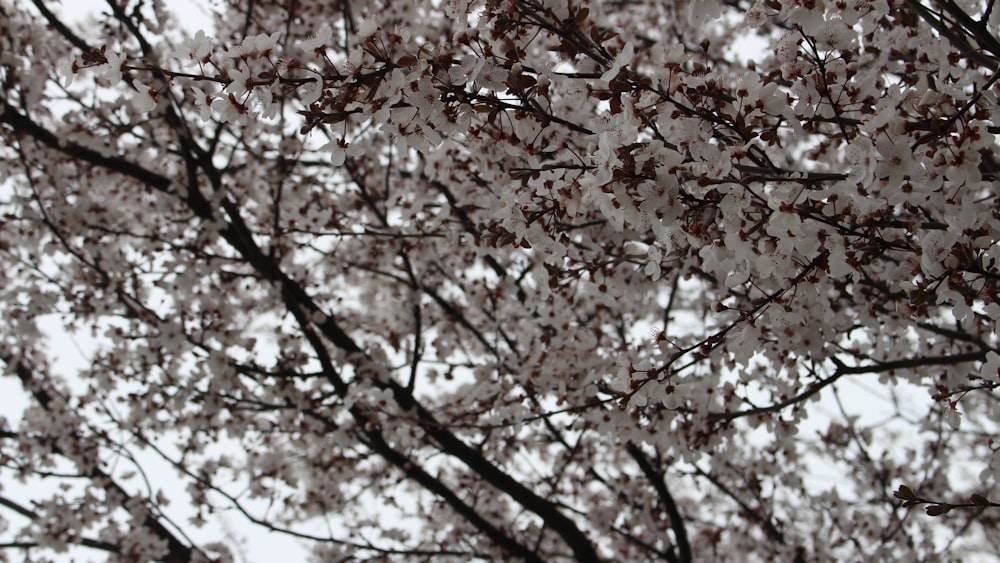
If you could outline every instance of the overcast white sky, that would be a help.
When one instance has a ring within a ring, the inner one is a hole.
[[[210,35],[212,24],[209,14],[209,7],[217,3],[217,0],[164,0],[164,4],[172,11],[180,25],[191,34],[200,29],[204,29]],[[82,21],[89,15],[109,8],[105,0],[63,0],[61,4],[53,8],[56,12],[65,15],[77,21]]]

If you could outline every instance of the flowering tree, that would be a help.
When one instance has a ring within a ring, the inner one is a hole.
[[[224,509],[253,526],[307,542],[319,559],[462,560],[934,560],[998,553],[1000,369],[1000,231],[996,111],[1000,22],[993,0],[609,1],[486,0],[225,2],[210,33],[184,34],[162,0],[113,0],[85,27],[62,19],[45,0],[0,0],[0,210],[0,363],[29,398],[25,410],[0,421],[5,548],[35,558],[81,546],[118,560],[229,560],[239,555],[224,536],[202,542],[196,530]],[[94,339],[78,372],[61,374],[41,319],[58,319],[67,332]],[[843,388],[851,380],[882,392],[876,420],[858,416]],[[170,478],[153,476],[150,467],[167,465]]]

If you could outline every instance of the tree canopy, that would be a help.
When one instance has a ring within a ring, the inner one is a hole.
[[[226,534],[203,540],[220,513],[236,525],[307,545],[317,560],[731,561],[946,560],[1000,557],[1000,338],[1000,159],[996,137],[1000,18],[992,0],[472,0],[229,0],[212,4],[212,25],[190,34],[166,0],[109,0],[87,21],[68,20],[51,0],[0,0],[0,381],[25,403],[0,421],[0,556],[41,561],[67,551],[122,561],[257,560]],[[61,360],[75,352],[52,328],[87,342],[74,365]]]

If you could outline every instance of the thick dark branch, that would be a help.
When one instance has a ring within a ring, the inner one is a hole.
[[[588,538],[571,519],[561,512],[555,504],[539,496],[510,475],[494,465],[478,452],[448,430],[401,385],[390,381],[388,385],[392,390],[397,402],[405,409],[415,409],[422,428],[437,442],[443,451],[459,459],[477,474],[491,484],[506,493],[527,509],[536,514],[568,544],[579,561],[595,562],[600,561],[598,554]]]
[[[957,32],[958,27],[951,25],[940,12],[935,12],[918,0],[909,0],[905,5],[916,13],[942,36],[950,40],[956,49],[970,60],[989,68],[997,68],[999,59],[1000,51],[997,47],[995,39],[987,39],[983,37],[989,34],[985,29],[981,34],[976,26],[971,29],[964,29],[976,42],[979,48],[969,42],[967,37]],[[966,18],[958,17],[964,21],[968,16],[950,2],[944,2],[945,7],[954,18],[960,11]],[[994,56],[986,55],[983,50],[991,52]],[[949,3],[953,7],[948,7]]]
[[[65,142],[54,134],[26,116],[19,113],[4,102],[3,112],[0,116],[0,123],[5,123],[11,127],[15,133],[25,134],[47,146],[74,158],[111,170],[118,172],[160,191],[168,192],[171,183],[170,179],[122,158],[105,156],[93,150],[71,142]]]
[[[0,504],[29,519],[35,520],[41,517],[37,513],[5,497],[0,496]]]
[[[953,0],[940,0],[939,3],[944,11],[955,20],[968,35],[973,38],[978,46],[996,56],[1000,56],[1000,42],[989,30],[986,24],[986,19],[981,23],[975,20],[961,7]]]
[[[872,364],[853,366],[844,365],[836,356],[830,359],[837,367],[836,375],[850,375],[870,373],[881,373],[896,370],[910,369],[920,367],[939,365],[955,365],[963,363],[986,361],[986,350],[947,356],[934,356],[910,358],[883,362],[876,362]]]
[[[692,562],[692,556],[685,525],[676,503],[666,486],[663,473],[655,469],[640,448],[633,442],[629,442],[627,446],[629,453],[637,463],[649,482],[653,485],[669,518],[677,546],[678,554],[675,560],[679,563],[688,563]]]
[[[391,447],[375,429],[367,432],[369,446],[419,484],[445,501],[450,507],[512,556],[522,560],[540,563],[542,561],[537,554],[508,535],[481,516],[476,510],[467,504],[442,482],[432,476],[406,456]]]

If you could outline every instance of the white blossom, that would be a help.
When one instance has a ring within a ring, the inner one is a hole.
[[[157,103],[152,94],[152,90],[148,87],[139,82],[135,83],[137,90],[131,100],[132,105],[137,112],[144,113],[149,112],[156,108]]]

